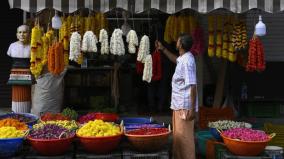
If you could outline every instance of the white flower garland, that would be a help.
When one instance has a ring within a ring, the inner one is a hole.
[[[97,39],[96,35],[91,31],[86,31],[83,37],[82,46],[81,50],[84,52],[97,52],[97,46],[96,46],[98,42]]]
[[[141,39],[139,48],[137,57],[137,61],[139,61],[143,63],[145,62],[145,59],[148,54],[150,54],[150,46],[149,37],[145,35],[141,38]]]
[[[136,53],[136,46],[138,46],[138,38],[136,32],[134,30],[130,30],[127,35],[127,39],[126,40],[128,43],[128,52],[133,54]]]
[[[110,42],[110,52],[114,55],[124,55],[125,53],[124,43],[123,41],[122,34],[122,30],[120,29],[115,29],[113,33],[112,34]]]
[[[78,59],[81,53],[80,50],[81,52],[81,35],[77,32],[73,32],[70,39],[70,52],[69,59],[72,61],[78,62]]]
[[[146,54],[145,60],[143,73],[143,77],[142,79],[143,81],[147,81],[149,83],[151,82],[152,76],[152,57],[149,53],[147,56]]]
[[[101,29],[100,32],[99,37],[99,41],[101,44],[101,54],[109,54],[109,48],[108,35],[106,30],[105,29]]]

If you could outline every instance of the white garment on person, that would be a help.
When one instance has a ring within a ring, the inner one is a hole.
[[[191,100],[190,95],[191,97],[191,93],[190,89],[192,89],[191,85],[195,85],[197,84],[196,75],[196,67],[195,60],[191,52],[186,52],[186,53],[178,57],[176,61],[177,61],[177,66],[176,64],[175,72],[172,78],[172,90],[171,105],[171,109],[175,110],[186,109],[188,109],[187,110],[192,108]],[[198,111],[198,101],[197,92],[196,94],[196,98],[195,107],[196,111]]]
[[[13,42],[15,43],[10,44],[9,48],[7,52],[7,55],[13,58],[30,58],[30,45],[22,45],[24,44],[17,42]]]

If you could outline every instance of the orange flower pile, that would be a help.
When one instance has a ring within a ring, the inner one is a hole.
[[[11,118],[8,118],[0,120],[0,127],[8,126],[13,127],[14,127],[18,130],[28,130],[28,126],[24,123],[19,121],[19,120]]]

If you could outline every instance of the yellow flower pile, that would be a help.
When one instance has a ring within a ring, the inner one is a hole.
[[[16,138],[19,138],[24,136],[25,135],[24,131],[18,130],[14,127],[6,126],[2,127],[0,127],[0,139]]]
[[[117,135],[121,133],[120,127],[114,124],[115,123],[105,122],[101,120],[93,120],[95,121],[90,121],[84,125],[78,130],[77,135],[84,137],[98,137],[109,136],[113,136]]]

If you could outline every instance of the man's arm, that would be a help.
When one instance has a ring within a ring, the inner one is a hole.
[[[161,51],[168,57],[168,59],[174,63],[176,63],[177,56],[164,47]]]
[[[168,59],[174,63],[176,63],[177,56],[173,53],[168,50],[168,49],[164,47],[160,41],[156,41],[155,46],[156,44],[156,47],[160,50],[166,55]]]

